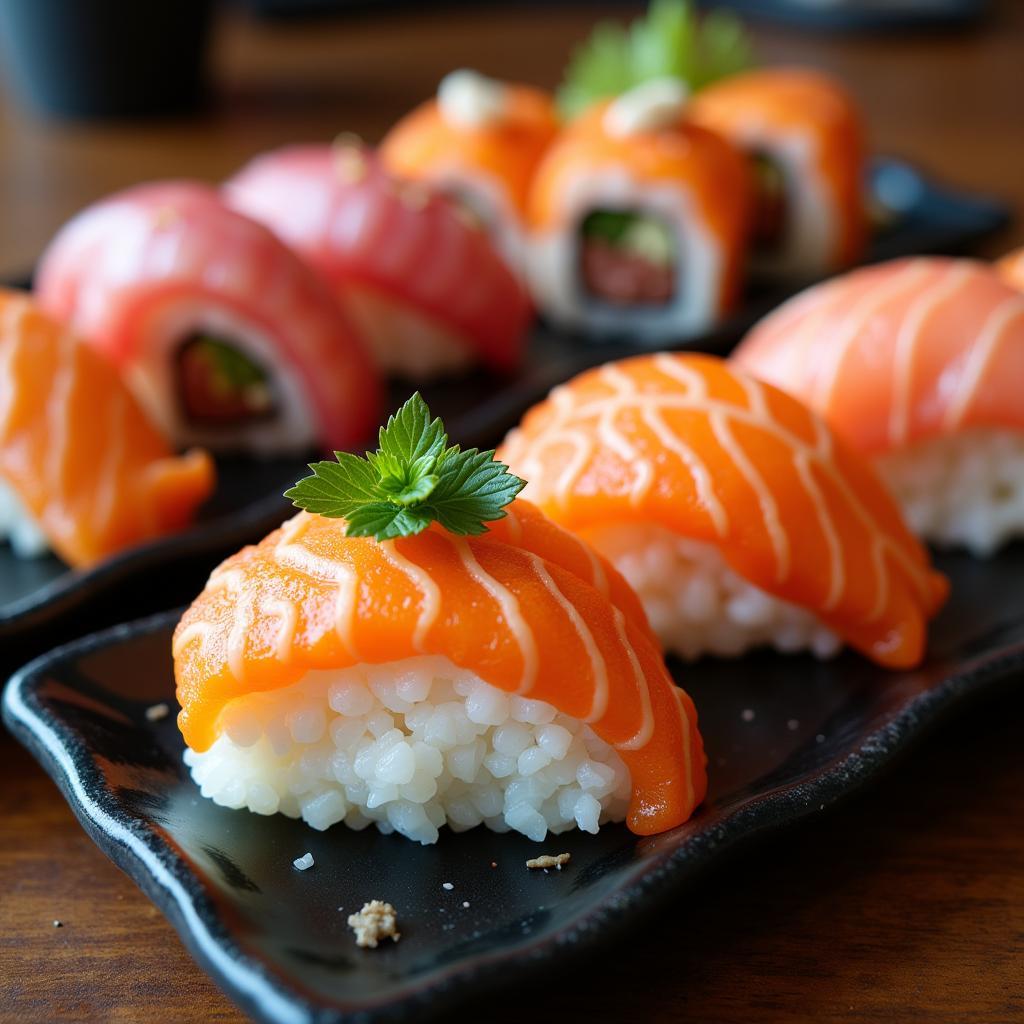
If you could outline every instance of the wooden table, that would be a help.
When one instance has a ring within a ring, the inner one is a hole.
[[[582,969],[572,968],[550,992],[505,996],[495,1020],[513,1022],[529,1012],[541,1020],[714,1021],[1009,1021],[1024,1016],[1024,697],[1011,691],[979,704],[934,736],[873,790],[767,843],[741,851],[633,938]],[[55,125],[36,120],[0,94],[0,274],[25,271],[57,226],[80,206],[110,191],[146,178],[177,176],[222,177],[259,150],[298,139],[324,139],[345,128],[374,139],[453,66],[472,65],[494,74],[554,85],[568,45],[583,34],[590,18],[583,10],[549,11],[539,6],[511,12],[417,13],[271,28],[226,20],[215,47],[218,95],[210,113],[194,120],[97,126]],[[243,1019],[188,957],[163,917],[89,842],[51,783],[9,736],[0,740],[0,1021],[237,1021]],[[972,33],[833,39],[771,29],[756,33],[764,60],[813,63],[841,74],[856,89],[868,111],[875,149],[913,158],[963,185],[1004,195],[1024,211],[1024,3],[1005,0],[988,26]],[[1019,224],[990,250],[1024,243],[1024,224]]]

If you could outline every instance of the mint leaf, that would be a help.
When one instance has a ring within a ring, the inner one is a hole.
[[[295,506],[329,518],[345,518],[347,536],[371,536],[379,540],[417,534],[435,522],[456,535],[477,535],[487,531],[486,523],[504,517],[504,509],[526,484],[493,459],[494,451],[463,450],[450,444],[442,422],[432,417],[425,402],[417,392],[393,415],[379,434],[380,449],[361,458],[351,453],[335,452],[336,461],[310,464],[313,475],[300,481],[285,494]]]

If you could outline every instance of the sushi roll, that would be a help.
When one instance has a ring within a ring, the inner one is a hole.
[[[996,268],[1004,280],[1020,291],[1024,291],[1024,246],[1007,254],[997,261]]]
[[[845,642],[883,666],[901,668],[918,664],[924,651],[926,624],[947,595],[946,579],[931,570],[927,554],[906,527],[897,508],[870,466],[801,403],[710,356],[655,354],[608,364],[578,376],[528,413],[498,451],[498,457],[529,482],[523,493],[559,524],[571,530],[609,559],[637,591],[652,624],[666,648],[689,659],[707,653],[732,657],[760,644],[829,657]]]
[[[20,293],[0,290],[0,543],[7,539],[17,555],[32,557],[52,550],[72,567],[86,568],[117,552],[187,526],[197,508],[214,489],[214,467],[207,453],[197,450],[178,458],[146,417],[111,366]]]
[[[598,335],[627,335],[650,342],[662,342],[706,329],[731,307],[738,293],[748,222],[750,183],[746,159],[729,141],[691,121],[687,115],[687,89],[680,81],[668,78],[644,83],[614,100],[600,102],[568,127],[549,150],[535,176],[530,199],[530,284],[539,310],[563,327]]]
[[[448,200],[422,183],[401,183],[382,168],[372,151],[353,140],[330,146],[297,146],[260,156],[227,183],[224,192],[230,205],[270,228],[314,268],[342,303],[369,343],[380,369],[420,381],[481,364],[502,372],[518,365],[532,311],[526,292],[479,226],[468,222]]]
[[[752,268],[767,274],[792,277],[822,276],[847,267],[862,257],[865,248],[867,221],[863,198],[865,147],[863,121],[855,100],[841,84],[820,72],[796,68],[774,68],[750,71],[714,83],[694,96],[690,114],[697,122],[729,138],[748,154],[756,187],[751,248]]]
[[[902,259],[859,270],[812,288],[786,302],[753,329],[734,355],[735,365],[805,400],[862,453],[870,458],[902,506],[909,523],[922,537],[942,545],[963,546],[979,556],[988,555],[1010,538],[1024,533],[1024,297],[988,264],[939,257]]]
[[[246,548],[218,568],[176,629],[173,648],[185,759],[203,795],[229,807],[300,817],[319,830],[341,821],[356,829],[369,824],[431,844],[444,824],[458,832],[481,824],[500,832],[515,830],[537,841],[572,827],[595,833],[602,822],[623,820],[638,834],[658,833],[686,821],[706,792],[705,761],[692,702],[670,679],[638,601],[615,570],[525,502],[512,500],[522,484],[486,453],[453,450],[420,403],[405,406],[382,433],[379,453],[322,464],[288,494],[305,510],[254,547]],[[409,490],[390,488],[391,499],[371,500],[394,471]]]
[[[398,177],[427,181],[439,187],[459,203],[469,218],[478,222],[488,231],[511,267],[518,272],[523,264],[525,211],[532,178],[539,161],[559,129],[552,99],[546,92],[524,85],[499,82],[464,68],[449,74],[441,81],[436,97],[418,107],[395,125],[381,143],[380,154],[385,167]]]
[[[60,231],[43,256],[37,275],[37,296],[41,306],[88,341],[121,372],[154,422],[180,446],[199,444],[217,451],[244,451],[266,455],[346,447],[366,439],[377,414],[379,386],[375,367],[338,303],[309,268],[264,227],[228,208],[215,190],[199,184],[172,182],[144,185],[110,197],[83,211]]]

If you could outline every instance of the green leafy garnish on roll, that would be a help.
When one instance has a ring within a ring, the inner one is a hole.
[[[418,392],[411,396],[379,431],[379,449],[362,457],[346,452],[335,452],[335,460],[309,464],[314,474],[301,480],[284,494],[296,507],[330,518],[346,518],[348,537],[371,536],[378,540],[417,535],[435,522],[455,535],[474,536],[488,531],[485,524],[505,517],[505,506],[509,505],[526,483],[509,472],[504,464],[494,461],[494,451],[462,450],[458,444],[451,445],[441,419],[432,417],[425,401]]]
[[[675,78],[685,82],[692,92],[720,79],[744,70],[753,64],[753,46],[749,35],[736,17],[714,10],[701,18],[690,0],[652,0],[646,15],[626,27],[614,22],[600,22],[586,41],[574,51],[557,95],[558,107],[565,118],[573,118],[598,100],[617,96],[646,81],[661,78]]]

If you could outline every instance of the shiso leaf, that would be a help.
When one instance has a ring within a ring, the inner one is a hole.
[[[335,461],[311,464],[312,476],[304,478],[284,494],[296,507],[330,518],[345,518],[348,536],[368,536],[380,540],[419,534],[435,521],[454,535],[477,535],[487,531],[486,523],[505,517],[505,509],[526,483],[509,472],[507,466],[494,460],[494,451],[464,450],[450,444],[442,421],[432,417],[422,397],[416,392],[389,420],[379,433],[379,450],[361,456],[335,451]]]
[[[684,81],[692,93],[715,81],[750,67],[753,62],[752,40],[737,17],[717,10],[700,17],[692,0],[651,0],[646,16],[636,20],[627,28],[612,22],[599,23],[586,41],[574,50],[557,96],[558,104],[564,117],[573,118],[598,100],[617,96],[646,81],[663,77],[674,77]]]

